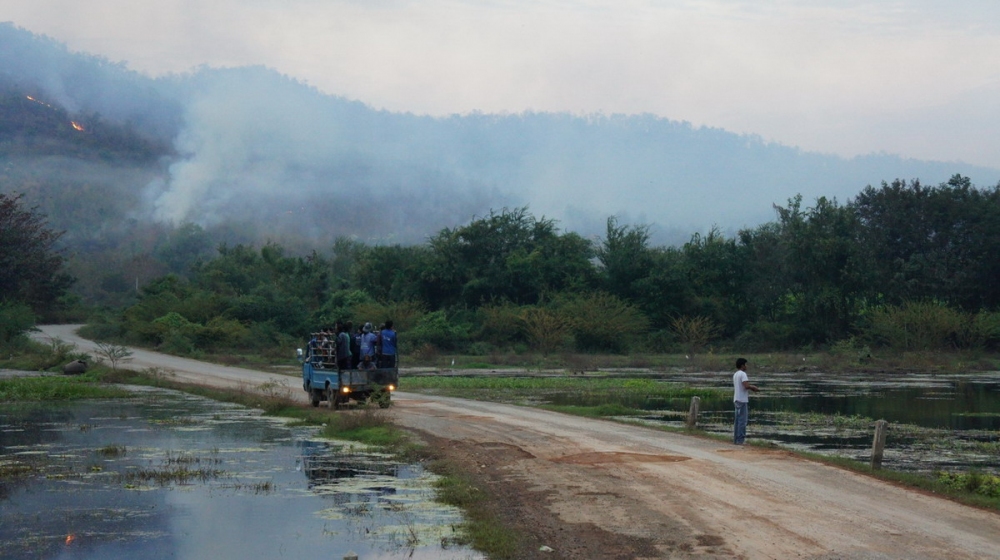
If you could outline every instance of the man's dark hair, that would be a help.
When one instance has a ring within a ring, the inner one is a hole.
[[[747,360],[744,358],[738,358],[736,361],[736,365],[737,369],[741,369],[747,364]]]
[[[387,320],[384,325],[386,329],[392,329],[393,327],[393,321],[391,320]]]

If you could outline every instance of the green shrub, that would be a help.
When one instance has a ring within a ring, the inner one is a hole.
[[[0,343],[5,345],[12,342],[16,339],[24,337],[26,333],[34,327],[36,318],[30,307],[22,303],[16,302],[0,302]]]
[[[899,307],[891,306],[876,310],[871,316],[871,324],[866,335],[875,343],[898,350],[930,350],[953,349],[963,346],[966,341],[970,317],[966,314],[935,302],[909,302]]]
[[[719,335],[720,329],[710,318],[702,316],[687,317],[683,316],[671,319],[671,327],[684,351],[690,354],[695,354],[701,352],[709,342]]]
[[[312,319],[316,324],[331,324],[337,320],[348,320],[355,316],[355,308],[365,304],[375,304],[374,299],[366,292],[362,290],[338,290],[330,295]]]
[[[467,353],[472,356],[484,356],[491,355],[495,349],[491,344],[482,341],[478,341],[470,344],[467,349]]]
[[[407,343],[411,347],[418,347],[428,344],[443,350],[454,350],[462,347],[468,342],[470,326],[466,324],[458,324],[448,320],[444,312],[439,310],[425,315],[418,321],[414,328],[408,332]]]
[[[669,330],[661,329],[648,334],[644,346],[646,351],[660,354],[676,352],[679,348],[675,334]]]
[[[562,314],[543,307],[527,307],[520,313],[520,319],[525,339],[531,348],[547,354],[564,347],[571,338],[572,323],[568,320]]]
[[[355,324],[367,322],[371,322],[376,327],[388,320],[392,320],[396,331],[405,332],[413,328],[425,314],[425,309],[422,303],[414,301],[405,301],[401,302],[391,302],[385,303],[367,302],[354,305],[349,316],[354,318]],[[329,320],[324,322],[331,323]]]
[[[965,491],[993,498],[1000,498],[1000,477],[993,475],[973,471],[966,473],[952,473],[942,472],[938,473],[937,478],[939,482],[952,489]]]
[[[1000,313],[996,312],[991,312],[983,311],[974,315],[967,325],[964,342],[966,346],[970,348],[996,350],[1000,349]]]
[[[797,345],[794,326],[785,323],[770,321],[758,321],[740,333],[736,339],[734,347],[738,350],[750,352],[755,351],[786,350]]]
[[[599,292],[558,301],[556,307],[570,322],[570,328],[578,350],[584,352],[601,352],[626,353],[634,346],[640,343],[648,332],[649,321],[638,308],[610,294]]]
[[[108,322],[102,321],[87,324],[80,328],[79,333],[82,337],[98,341],[109,341],[119,339],[123,334],[122,324],[115,322]]]
[[[477,311],[477,319],[480,326],[476,338],[486,341],[496,347],[506,347],[523,339],[522,307],[507,302],[500,304],[491,304],[481,307]]]
[[[239,344],[246,339],[249,329],[238,320],[215,317],[204,326],[195,330],[193,338],[196,345],[203,349],[223,347],[230,347]]]

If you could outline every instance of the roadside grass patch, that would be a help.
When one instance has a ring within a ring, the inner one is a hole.
[[[386,410],[373,406],[363,406],[355,410],[343,411],[328,416],[328,421],[322,432],[324,436],[336,439],[344,439],[382,447],[386,447],[398,451],[408,442],[407,435],[393,424],[391,416]]]
[[[990,475],[974,471],[966,473],[957,473],[943,472],[937,473],[936,480],[949,489],[972,493],[994,499],[1000,504],[1000,476]]]
[[[490,505],[494,502],[488,494],[477,486],[473,480],[452,464],[439,460],[432,463],[429,468],[441,477],[435,483],[438,502],[457,507],[465,513],[466,520],[463,524],[462,531],[468,538],[467,544],[480,551],[492,560],[508,560],[522,557],[520,554],[523,547],[520,536],[506,526]]]

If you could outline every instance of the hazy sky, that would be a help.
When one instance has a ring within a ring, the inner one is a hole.
[[[357,99],[377,108],[435,115],[475,112],[567,111],[575,113],[644,113],[747,133],[800,148],[848,156],[881,151],[914,158],[965,162],[1000,168],[1000,2],[993,0],[922,0],[867,2],[848,0],[661,1],[643,0],[522,1],[518,0],[160,0],[148,3],[131,0],[0,0],[0,20],[49,36],[76,50],[99,55],[152,75],[189,70],[198,66],[266,65],[328,93]]]

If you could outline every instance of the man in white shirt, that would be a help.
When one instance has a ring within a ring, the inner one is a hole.
[[[758,387],[750,383],[746,372],[747,360],[743,358],[738,358],[736,362],[737,370],[733,376],[735,415],[734,426],[734,444],[742,446],[745,442],[748,419],[748,404],[750,391],[757,392]]]

